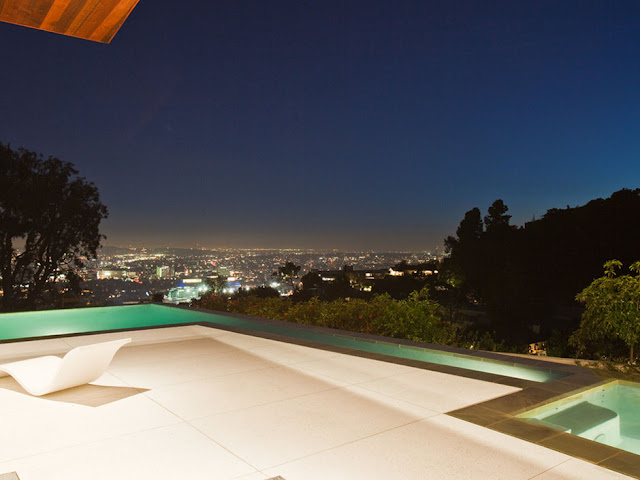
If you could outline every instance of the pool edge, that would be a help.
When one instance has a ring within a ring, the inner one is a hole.
[[[557,451],[589,462],[631,477],[640,479],[640,456],[631,452],[603,444],[528,421],[518,415],[539,408],[546,404],[561,400],[619,380],[601,379],[592,375],[591,381],[587,375],[578,379],[574,388],[563,393],[549,391],[540,393],[546,384],[541,384],[537,387],[523,389],[519,392],[487,401],[446,413],[447,415]]]

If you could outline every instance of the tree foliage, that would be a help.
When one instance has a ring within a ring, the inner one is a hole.
[[[482,249],[481,239],[484,233],[484,226],[479,208],[475,207],[467,211],[456,232],[457,237],[448,236],[445,240],[445,250],[450,256],[445,269],[445,275],[452,285],[467,291],[475,289],[483,272],[481,249]]]
[[[0,143],[0,276],[2,280],[2,309],[6,311],[24,307],[33,308],[46,301],[46,294],[55,290],[53,282],[63,274],[73,275],[74,270],[83,268],[83,258],[94,258],[104,236],[99,233],[100,222],[108,215],[107,208],[100,202],[98,190],[94,184],[79,176],[73,165],[53,157],[45,159],[40,155],[25,149],[15,150]]]
[[[490,233],[508,229],[510,226],[509,222],[510,222],[511,215],[507,215],[508,208],[504,203],[502,199],[497,199],[488,209],[488,215],[484,219],[484,223],[487,233]]]
[[[387,294],[375,295],[368,300],[357,298],[346,299],[340,298],[328,301],[316,297],[301,301],[295,301],[290,298],[259,298],[254,295],[235,295],[231,298],[221,295],[209,294],[197,302],[197,306],[213,310],[232,312],[272,319],[378,335],[453,346],[489,350],[504,349],[504,344],[497,344],[492,333],[482,333],[469,329],[461,324],[442,320],[442,307],[431,298],[428,287],[410,294],[406,299],[395,299]]]
[[[260,286],[255,288],[241,288],[236,292],[234,293],[233,298],[251,297],[262,298],[279,298],[280,296],[279,292],[275,289],[271,287],[267,286]]]
[[[511,247],[517,230],[509,224],[511,216],[506,214],[508,208],[500,198],[488,208],[488,214],[482,219],[480,210],[476,207],[466,213],[456,232],[457,237],[448,237],[445,241],[445,246],[450,256],[445,265],[444,277],[448,279],[451,286],[461,290],[471,298],[485,305],[499,323],[504,323],[504,319],[508,317],[513,287],[517,284],[509,282],[504,274],[510,263],[513,252]]]
[[[306,273],[301,279],[303,286],[303,290],[312,290],[317,289],[321,287],[323,282],[320,274],[317,270],[313,270]]]
[[[209,295],[202,298],[198,304],[203,308],[226,311],[279,320],[399,338],[406,338],[411,340],[451,345],[456,343],[461,326],[441,320],[439,313],[440,306],[430,298],[426,288],[418,292],[414,292],[405,300],[394,300],[388,295],[375,295],[370,301],[340,298],[330,301],[325,301],[315,298],[300,302],[293,302],[289,299],[271,298],[260,298],[253,296],[237,296],[231,299],[215,295]]]
[[[227,283],[228,277],[221,275],[216,275],[218,276],[207,278],[205,281],[206,285],[215,293],[222,293],[226,287]]]
[[[636,275],[627,275],[617,276],[615,271],[623,266],[619,260],[609,260],[604,265],[604,275],[596,279],[576,296],[577,300],[585,305],[579,330],[571,337],[570,342],[580,350],[584,350],[585,341],[596,341],[610,339],[621,339],[629,349],[629,362],[634,363],[634,348],[640,341],[640,262],[635,262],[630,267],[630,271]]]
[[[286,279],[292,279],[296,277],[301,269],[301,266],[295,265],[292,261],[288,261],[282,266],[278,267],[278,270],[272,274],[272,276],[279,277]]]
[[[627,266],[637,258],[637,247],[640,243],[640,189],[623,189],[612,194],[609,198],[593,200],[582,206],[548,210],[542,218],[528,222],[520,227],[511,226],[508,209],[502,200],[497,200],[489,207],[483,220],[479,209],[475,208],[466,213],[454,237],[449,237],[444,241],[449,255],[441,270],[441,276],[475,303],[484,306],[493,327],[505,336],[518,340],[531,339],[534,335],[528,327],[534,324],[541,326],[540,337],[547,338],[554,330],[561,332],[576,330],[579,322],[580,310],[574,296],[600,274],[604,261],[616,257]]]

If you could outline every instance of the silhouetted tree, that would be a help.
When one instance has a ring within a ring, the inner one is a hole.
[[[271,275],[278,278],[279,278],[282,283],[288,283],[291,287],[294,292],[298,289],[298,285],[295,279],[297,279],[299,271],[302,270],[300,266],[294,264],[293,262],[288,261],[282,266],[278,267],[278,270]]]
[[[508,208],[501,199],[497,199],[488,209],[488,215],[484,217],[484,225],[487,233],[508,229],[510,227],[509,222],[512,215],[506,215]]]
[[[328,283],[324,288],[323,297],[328,300],[335,300],[339,298],[348,298],[355,294],[355,292],[350,283],[349,273],[342,271],[336,275],[334,280]]]
[[[310,271],[301,278],[301,281],[303,286],[303,290],[308,290],[306,291],[317,289],[322,286],[322,277],[317,270]]]
[[[483,233],[483,224],[480,210],[476,207],[467,211],[456,232],[457,237],[448,236],[445,240],[445,251],[450,255],[444,266],[446,272],[445,276],[453,286],[467,290],[477,288],[482,272],[482,261],[481,240]]]
[[[501,199],[496,199],[488,209],[488,215],[484,217],[485,231],[482,240],[482,267],[484,272],[479,291],[488,307],[500,321],[509,323],[508,327],[512,327],[514,313],[513,308],[513,300],[518,295],[513,293],[514,282],[517,282],[517,273],[514,262],[515,242],[515,229],[509,224],[511,216],[507,214],[508,208]]]
[[[240,288],[233,296],[233,298],[254,297],[263,299],[266,298],[279,298],[280,296],[279,292],[275,289],[268,286],[261,286],[254,288]]]
[[[154,303],[161,303],[163,302],[164,294],[160,292],[155,292],[151,294],[151,302]]]
[[[104,236],[99,233],[100,221],[108,216],[107,208],[100,202],[98,190],[94,184],[79,176],[73,165],[53,157],[43,159],[41,155],[25,149],[12,150],[11,146],[0,144],[0,274],[3,292],[2,309],[8,311],[22,307],[33,308],[44,302],[46,293],[55,291],[55,280],[61,275],[83,267],[83,258],[95,258],[97,249]]]
[[[273,272],[273,276],[278,276],[282,278],[288,279],[292,279],[296,277],[301,269],[301,267],[294,264],[293,262],[287,261],[284,266],[279,266],[277,272]]]
[[[221,275],[216,275],[218,276],[208,278],[204,281],[211,289],[213,293],[222,293],[226,287],[227,283],[228,277]]]
[[[402,260],[393,267],[395,271],[404,271],[409,270],[410,266],[407,260]]]

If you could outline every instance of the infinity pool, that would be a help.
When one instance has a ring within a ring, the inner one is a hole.
[[[549,382],[565,375],[549,370],[529,367],[513,363],[395,343],[392,338],[381,340],[369,340],[343,333],[327,333],[284,322],[274,322],[254,319],[151,304],[129,306],[105,307],[0,314],[0,341],[74,334],[171,325],[203,323],[225,326],[316,342],[322,344],[352,348],[357,350],[449,366],[538,382]]]
[[[521,414],[519,417],[527,420],[591,440],[625,450],[640,455],[640,384],[620,381],[613,381]]]

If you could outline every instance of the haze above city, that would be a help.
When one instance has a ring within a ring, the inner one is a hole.
[[[72,162],[84,177],[96,183],[111,216],[103,225],[107,245],[161,247],[309,248],[350,250],[431,251],[453,233],[466,211],[476,206],[484,212],[496,198],[503,198],[518,226],[549,209],[580,205],[623,188],[638,188],[640,181],[640,90],[640,4],[635,1],[602,2],[566,1],[515,2],[354,0],[349,2],[252,1],[176,2],[141,0],[109,46],[0,23],[1,52],[0,141]]]

